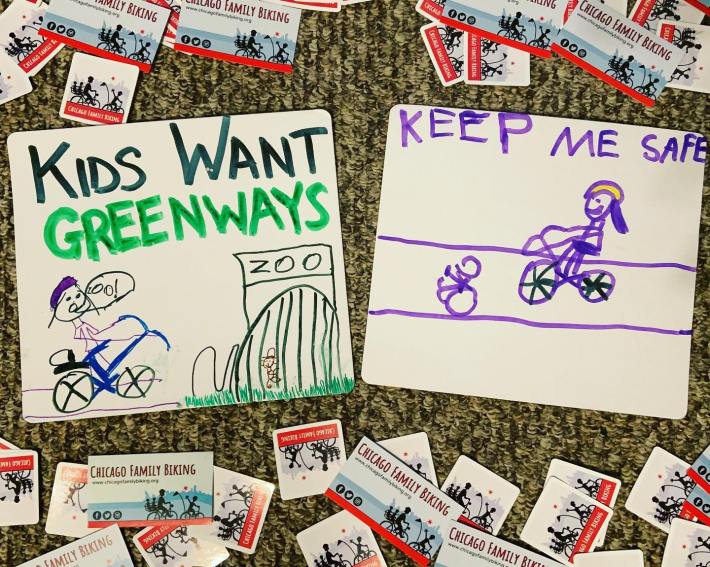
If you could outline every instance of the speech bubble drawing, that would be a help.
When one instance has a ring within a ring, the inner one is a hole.
[[[135,280],[130,274],[120,271],[109,271],[98,275],[88,282],[85,288],[85,292],[91,301],[95,309],[105,309],[118,302],[135,290]]]

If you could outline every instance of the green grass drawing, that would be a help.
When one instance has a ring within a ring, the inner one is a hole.
[[[284,391],[273,391],[257,389],[252,389],[251,400],[255,402],[278,400],[285,400],[303,397],[311,397],[344,394],[349,393],[353,390],[355,383],[354,378],[346,376],[341,377],[334,377],[302,389],[295,387],[290,388]],[[239,388],[239,399],[249,399],[249,394],[248,387],[244,386]]]
[[[238,403],[231,390],[223,390],[203,396],[185,396],[185,407],[189,408],[206,407],[211,407],[223,405],[230,405]]]

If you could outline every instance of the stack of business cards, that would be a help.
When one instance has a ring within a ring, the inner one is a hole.
[[[704,567],[710,563],[710,527],[693,522],[678,519],[671,524],[669,535],[667,539],[661,567]]]
[[[445,0],[419,0],[415,9],[431,21],[420,30],[424,43],[437,75],[445,87],[461,82],[469,84],[504,86],[526,86],[530,84],[530,53],[503,41],[501,36],[480,33],[469,26],[466,21],[477,21],[475,16],[459,18],[449,21],[444,9]],[[540,31],[544,37],[540,44],[550,45],[550,30],[545,31],[541,22]]]
[[[683,22],[669,21],[662,21],[657,28],[658,35],[667,41],[671,42],[683,52],[683,57],[672,73],[668,86],[674,88],[705,93],[710,93],[710,26],[706,26]]]

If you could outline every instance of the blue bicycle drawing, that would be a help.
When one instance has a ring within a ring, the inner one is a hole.
[[[128,399],[144,398],[157,379],[155,370],[146,364],[128,365],[125,360],[137,346],[148,338],[154,337],[161,341],[168,352],[171,347],[169,341],[161,332],[151,328],[140,318],[133,315],[122,315],[116,322],[131,321],[139,323],[142,332],[132,337],[125,348],[110,360],[106,358],[106,350],[117,341],[110,339],[103,340],[89,350],[81,361],[77,361],[74,352],[70,349],[60,350],[51,356],[49,362],[54,368],[53,373],[57,376],[61,375],[53,390],[53,402],[56,409],[63,413],[73,413],[88,407],[102,391]],[[63,362],[58,361],[62,354],[66,356]]]
[[[520,250],[507,249],[523,256],[534,257],[524,268],[518,284],[518,296],[526,303],[532,306],[550,301],[560,287],[568,284],[577,289],[580,297],[591,304],[609,300],[615,288],[616,280],[614,274],[604,269],[587,269],[584,265],[588,256],[597,257],[601,255],[605,225],[609,219],[617,233],[625,234],[629,231],[620,208],[625,197],[622,188],[613,181],[601,180],[592,184],[584,194],[585,201],[584,212],[588,220],[586,224],[568,227],[550,225],[528,239]],[[476,257],[468,255],[456,264],[446,266],[443,276],[437,279],[437,299],[451,315],[463,317],[472,313],[478,304],[478,292],[470,283],[481,273],[481,263]]]

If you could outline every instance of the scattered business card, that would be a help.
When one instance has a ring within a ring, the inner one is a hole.
[[[465,64],[464,81],[469,84],[494,84],[498,86],[528,86],[530,82],[530,54],[468,32],[465,41]]]
[[[679,516],[680,519],[698,522],[710,526],[710,494],[705,491],[700,485],[696,485],[683,503]]]
[[[0,105],[25,95],[32,91],[32,85],[27,75],[21,71],[19,67],[6,55],[0,52]]]
[[[710,445],[704,451],[693,463],[689,468],[688,473],[691,479],[707,492],[710,492]]]
[[[10,526],[35,524],[39,522],[39,494],[38,455],[35,451],[19,450],[5,450],[0,455],[0,504],[0,526]]]
[[[420,31],[428,53],[435,68],[437,75],[444,86],[449,86],[463,80],[464,54],[464,32],[455,28],[436,23],[431,23],[421,27]]]
[[[684,0],[637,0],[629,15],[631,20],[649,30],[656,31],[660,23],[665,20],[670,20],[676,22],[684,22],[697,24],[701,22],[703,18],[703,12]]]
[[[161,567],[165,566],[184,567],[192,566],[203,567],[215,567],[229,558],[229,553],[223,545],[202,540],[195,536],[193,532],[199,527],[195,526],[172,526],[160,525],[146,528],[134,536],[133,541],[146,563],[151,567]]]
[[[127,122],[128,115],[136,87],[139,70],[135,66],[108,60],[81,53],[74,53],[61,105],[60,116],[79,122],[90,124],[118,124]]]
[[[433,484],[425,480],[392,453],[364,436],[325,493],[328,498],[355,516],[420,565],[427,565],[440,547],[451,520],[459,517],[463,511],[462,507],[441,491]]]
[[[323,494],[347,458],[344,442],[341,422],[337,420],[321,422],[280,429],[273,431],[273,440],[281,499],[285,500]]]
[[[58,41],[42,37],[39,33],[47,8],[45,3],[26,0],[13,0],[4,12],[0,13],[0,47],[27,75],[32,76],[41,70],[47,62],[55,56],[64,45]]]
[[[505,44],[541,57],[551,57],[551,45],[563,23],[567,3],[558,1],[546,2],[537,2],[530,0],[447,0],[441,14],[438,18],[442,23],[480,36],[486,39]]]
[[[119,528],[116,524],[106,528],[17,566],[18,567],[42,567],[70,565],[74,567],[133,567],[134,565]]]
[[[115,523],[122,527],[154,526],[163,524],[175,526],[209,524],[211,520],[213,503],[213,454],[209,452],[90,456],[88,461],[89,471],[87,491],[88,514],[88,528],[99,528]]]
[[[668,533],[672,522],[679,516],[688,497],[692,492],[696,485],[694,481],[688,474],[689,464],[659,447],[655,447],[637,479],[625,504],[626,509],[660,529]]]
[[[444,492],[465,509],[458,521],[490,533],[497,534],[502,526],[520,492],[519,488],[466,456],[460,456],[443,485]]]
[[[217,7],[208,10],[194,3],[185,2],[181,9],[175,45],[175,50],[280,72],[289,72],[293,70],[300,19],[300,9],[253,0],[244,0],[238,3],[234,2],[218,3]]]
[[[598,552],[579,554],[575,557],[575,567],[644,567],[644,560],[642,551],[638,550],[625,550],[621,551]]]
[[[666,544],[661,567],[695,567],[707,565],[710,561],[710,527],[693,522],[678,519],[672,523]]]
[[[215,502],[213,519],[208,525],[195,527],[193,532],[198,538],[214,542],[244,553],[251,554],[255,552],[268,510],[274,488],[273,484],[219,467],[214,467],[214,492]]]
[[[330,565],[336,565],[366,567],[386,567],[386,562],[369,527],[348,512],[342,511],[300,532],[297,536],[297,540],[309,567],[318,567]]]
[[[668,87],[706,93],[710,93],[710,26],[705,26],[682,23],[668,22],[661,22],[658,28],[659,36],[670,42],[683,51],[684,55],[672,74]]]
[[[547,482],[520,535],[521,540],[563,564],[574,565],[578,554],[593,552],[597,545],[600,532],[608,525],[613,513],[611,509],[574,489],[559,479],[551,478]]]
[[[150,72],[169,17],[171,12],[168,8],[145,0],[113,0],[109,2],[88,3],[83,0],[52,0],[39,32],[42,36],[61,42],[85,52],[101,57],[135,65],[143,72]]]
[[[87,507],[86,486],[88,482],[88,473],[89,469],[87,465],[61,462],[57,466],[45,529],[47,533],[57,535],[79,538],[83,537],[97,530],[87,528]]]
[[[470,526],[458,523],[450,524],[446,532],[444,543],[435,563],[435,567],[477,567],[509,565],[520,567],[554,567],[560,565],[555,561],[544,557]]]
[[[646,106],[653,106],[683,56],[681,50],[607,6],[599,0],[581,0],[569,17],[568,21],[555,40],[552,48],[555,52],[596,77],[602,80]]]
[[[395,455],[426,480],[438,486],[438,481],[436,476],[434,464],[428,437],[425,431],[384,440],[379,442],[380,445]]]

